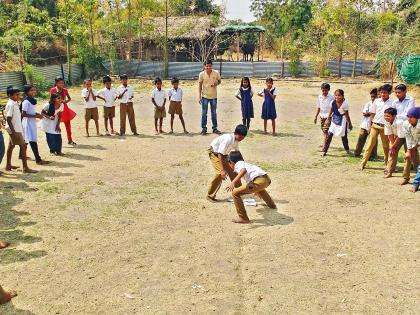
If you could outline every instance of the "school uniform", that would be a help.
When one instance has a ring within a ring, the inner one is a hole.
[[[62,103],[59,109],[55,109],[53,105],[47,103],[43,108],[44,111],[48,113],[49,116],[54,116],[54,120],[44,117],[41,121],[41,128],[46,134],[46,139],[51,153],[61,153],[62,147],[62,140],[61,133],[56,130],[59,120],[59,113],[62,113],[64,109],[64,105]]]
[[[9,99],[6,105],[4,112],[5,117],[7,118],[11,118],[11,121],[14,128],[15,133],[15,137],[13,139],[11,129],[8,121],[6,121],[6,130],[9,134],[10,138],[10,143],[13,145],[24,145],[25,143],[23,135],[23,130],[21,113],[20,111],[18,102],[12,101],[14,100]]]
[[[241,107],[242,117],[244,125],[246,124],[246,125],[249,130],[250,126],[250,119],[255,117],[254,116],[254,110],[252,96],[253,98],[254,93],[251,87],[246,88],[240,87],[236,93],[235,96],[239,97],[240,95],[241,101]]]
[[[420,123],[418,122],[416,126],[412,126],[408,121],[404,121],[404,122],[401,126],[402,131],[404,134],[406,139],[407,149],[412,149],[420,144]],[[416,151],[415,149],[415,154],[412,154],[411,159],[408,159],[405,161],[404,168],[405,173],[404,176],[405,179],[410,179],[410,173],[411,163],[416,171],[417,168],[417,174],[414,183],[416,186],[416,183],[420,184],[420,162],[419,149],[418,147]],[[417,188],[418,190],[418,185]]]
[[[170,102],[168,113],[172,115],[176,114],[178,115],[182,115],[183,113],[182,107],[183,91],[181,88],[175,89],[173,88],[169,90],[168,95]]]
[[[164,89],[158,90],[156,87],[152,92],[151,96],[154,100],[157,106],[153,106],[155,107],[155,114],[153,118],[158,119],[166,117],[166,111],[164,106],[166,99],[166,92]]]
[[[244,169],[247,171],[243,177],[245,183],[239,187],[235,188],[232,193],[232,194],[237,212],[240,218],[248,221],[249,219],[243,202],[241,196],[249,194],[257,194],[264,200],[268,207],[273,208],[277,208],[274,202],[266,190],[267,187],[271,184],[271,180],[265,171],[258,167],[252,164],[240,161],[235,164],[234,171],[237,175]]]
[[[124,94],[120,99],[120,135],[124,135],[126,131],[126,121],[127,115],[129,122],[131,131],[135,134],[137,134],[134,109],[132,100],[134,96],[134,92],[133,88],[129,85],[125,86],[121,84],[117,89],[118,96],[121,96],[124,92]]]
[[[61,122],[65,125],[68,142],[69,144],[73,143],[71,125],[71,120],[72,120],[76,117],[76,113],[71,109],[70,108],[65,100],[66,98],[70,98],[70,96],[68,90],[69,89],[63,88],[59,91],[57,87],[53,87],[50,91],[50,95],[54,93],[60,94],[63,101],[64,107],[63,111],[61,115]]]
[[[104,98],[105,99],[104,108],[104,113],[103,117],[106,119],[111,119],[115,117],[115,99],[118,95],[117,91],[113,86],[109,89],[105,87],[98,91],[98,95]]]
[[[346,151],[349,151],[349,147],[347,134],[349,130],[348,125],[346,114],[349,110],[349,105],[345,99],[339,108],[335,100],[330,103],[331,105],[332,111],[331,124],[328,130],[328,136],[325,141],[323,152],[327,153],[332,140],[334,136],[340,136],[342,140],[343,146]]]
[[[0,165],[4,157],[5,153],[5,146],[3,132],[3,119],[0,119]],[[1,113],[3,118],[4,117],[3,114],[4,109],[3,106],[0,105],[0,115]]]
[[[275,103],[275,101],[274,101],[266,90],[267,89],[262,89],[259,94],[264,94],[264,102],[263,102],[261,118],[264,120],[272,120],[277,118]],[[273,96],[277,96],[277,89],[273,87],[270,91]]]
[[[372,120],[370,116],[369,117],[363,116],[363,118],[360,127],[359,135],[355,151],[354,153],[355,157],[356,157],[360,156],[362,152],[369,134],[369,130]],[[371,100],[365,104],[362,113],[366,114],[370,113],[371,108],[373,104],[373,100]],[[377,144],[372,151],[370,159],[371,160],[375,159],[377,156]]]
[[[321,94],[321,95],[318,96],[317,103],[317,109],[318,107],[320,111],[319,113],[321,129],[324,133],[328,133],[329,126],[327,122],[328,118],[331,108],[331,104],[335,99],[333,95],[329,94],[325,96]]]
[[[93,99],[92,94],[96,97],[98,94],[96,90],[92,88],[92,92],[90,95],[88,89],[84,88],[82,91],[81,95],[84,99],[85,113],[85,121],[88,122],[92,119],[95,121],[99,121],[99,115],[97,105],[95,100]],[[89,95],[89,99],[87,101],[86,99]]]
[[[383,101],[380,97],[373,102],[372,107],[370,112],[375,114],[374,118],[373,118],[371,130],[367,142],[367,147],[364,153],[361,164],[365,166],[370,157],[373,150],[378,141],[378,136],[380,136],[384,153],[384,161],[386,166],[388,162],[389,152],[389,142],[384,132],[385,121],[384,116],[384,111],[389,108],[394,107],[393,103],[391,99]]]
[[[25,143],[30,144],[32,150],[34,154],[35,158],[37,162],[41,161],[41,158],[39,154],[37,142],[37,119],[35,118],[24,117],[22,120],[23,131]],[[36,115],[36,106],[37,102],[35,98],[30,97],[26,97],[22,103],[22,111],[25,111],[29,115]]]
[[[393,123],[385,122],[384,132],[386,136],[394,135],[396,137],[400,138],[399,144],[396,148],[396,155],[390,155],[388,160],[387,169],[388,173],[393,173],[396,167],[398,159],[398,154],[400,149],[405,143],[405,136],[404,131],[401,125],[395,119]],[[404,164],[403,177],[408,180],[410,177],[411,159],[404,160]]]
[[[239,142],[235,140],[235,136],[232,132],[231,134],[224,134],[214,139],[211,143],[211,145],[208,151],[209,158],[213,167],[215,174],[210,184],[207,195],[211,198],[215,198],[216,195],[221,185],[223,180],[220,174],[222,170],[220,164],[218,154],[222,154],[225,163],[227,163],[227,157],[231,151],[239,151]],[[230,178],[233,179],[233,173],[229,171],[229,169],[227,166],[227,171]]]

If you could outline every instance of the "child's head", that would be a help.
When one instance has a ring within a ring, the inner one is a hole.
[[[154,81],[154,83],[156,87],[156,88],[160,90],[162,86],[162,81],[158,76]]]
[[[211,72],[212,68],[213,68],[213,64],[211,60],[206,60],[204,64],[204,67],[206,71]]]
[[[395,92],[396,97],[401,101],[405,99],[407,92],[407,86],[404,84],[398,84],[395,88],[394,92]]]
[[[336,101],[341,102],[344,100],[344,91],[342,89],[339,89],[335,90],[334,94]]]
[[[58,93],[52,93],[50,97],[50,101],[49,102],[50,104],[54,104],[57,109],[60,105],[61,106],[62,101],[61,99],[61,95]]]
[[[55,81],[55,86],[61,89],[64,87],[64,83],[65,83],[63,78],[61,77],[56,77],[54,81]]]
[[[329,84],[325,82],[321,84],[321,91],[323,96],[327,96],[330,90],[330,84]]]
[[[241,87],[246,88],[250,87],[251,85],[249,77],[243,77],[241,81]]]
[[[248,130],[246,126],[241,124],[236,127],[234,133],[236,142],[237,141],[242,141],[247,135]]]
[[[124,74],[122,75],[120,75],[120,80],[123,85],[126,86],[128,82],[128,75]]]
[[[106,88],[109,88],[107,89],[111,88],[112,82],[112,80],[110,76],[106,75],[102,78],[104,79],[102,80]]]
[[[408,121],[412,126],[416,126],[420,117],[420,107],[414,107],[410,109],[407,114],[408,120]]]
[[[273,85],[273,81],[274,82],[272,78],[270,77],[266,79],[266,85],[268,89],[271,89]]]
[[[26,85],[25,85],[23,89],[26,96],[31,97],[35,97],[36,93],[36,87],[34,85],[30,84]]]
[[[388,122],[392,124],[394,121],[397,114],[397,110],[394,108],[389,108],[384,111],[384,119]]]
[[[20,97],[20,90],[16,88],[11,87],[13,86],[8,86],[6,91],[7,95],[10,99],[14,101],[18,101]]]
[[[376,100],[378,96],[378,90],[377,88],[373,88],[370,92],[370,96],[372,101]]]
[[[240,151],[232,151],[229,155],[228,160],[229,162],[229,166],[232,168],[230,169],[234,169],[235,164],[240,161],[244,161],[243,157]]]
[[[171,80],[171,83],[174,89],[177,89],[179,85],[179,79],[175,77]]]
[[[389,98],[392,91],[392,85],[388,84],[383,84],[379,89],[380,97],[381,97],[383,101],[387,101]]]
[[[92,87],[92,80],[90,79],[85,79],[84,82],[84,87],[88,89]]]

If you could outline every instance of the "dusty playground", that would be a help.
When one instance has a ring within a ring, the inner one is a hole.
[[[245,158],[267,170],[274,183],[268,188],[278,206],[277,212],[261,206],[247,208],[252,224],[244,226],[230,223],[236,212],[230,202],[210,203],[205,199],[208,184],[213,173],[206,151],[214,135],[200,136],[200,107],[197,103],[197,82],[180,82],[186,95],[183,102],[187,127],[191,135],[182,135],[179,120],[174,121],[176,134],[155,136],[153,132],[153,107],[150,101],[151,82],[136,84],[135,110],[140,137],[84,137],[80,87],[69,89],[74,100],[70,106],[80,114],[73,123],[77,147],[64,146],[65,157],[49,156],[43,133],[39,134],[40,152],[53,164],[41,167],[29,162],[40,173],[27,176],[17,171],[0,176],[0,238],[11,242],[11,248],[0,250],[1,286],[18,291],[19,296],[7,305],[0,306],[0,314],[335,314],[375,313],[388,314],[415,314],[420,309],[419,268],[420,219],[418,212],[420,193],[414,194],[399,185],[401,172],[385,181],[380,162],[369,163],[365,172],[358,171],[359,159],[348,156],[341,148],[341,139],[334,139],[329,155],[322,159],[317,151],[322,138],[319,126],[312,123],[320,82],[275,82],[278,91],[279,135],[275,137],[261,134],[262,122],[258,117],[251,122],[251,134],[240,145]],[[219,124],[222,132],[229,132],[241,121],[240,104],[234,97],[239,80],[224,80],[219,90]],[[350,147],[354,149],[363,105],[369,98],[369,89],[381,83],[372,82],[363,84],[332,83],[332,89],[343,88],[350,105],[350,114],[355,128],[350,135]],[[254,97],[255,111],[259,118],[262,99]],[[263,86],[263,80],[251,82],[256,90]],[[165,118],[164,129],[169,131],[169,119]],[[226,199],[229,195],[223,191],[218,198]]]

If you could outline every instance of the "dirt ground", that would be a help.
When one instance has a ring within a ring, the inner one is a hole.
[[[145,81],[136,85],[136,118],[140,136],[84,138],[80,88],[69,90],[75,101],[70,106],[80,114],[73,123],[77,147],[64,146],[65,157],[49,156],[43,133],[39,139],[41,155],[54,163],[41,167],[29,162],[40,173],[27,176],[17,171],[0,176],[0,238],[12,242],[11,247],[0,251],[0,284],[19,293],[12,303],[0,307],[0,314],[330,314],[415,314],[420,310],[419,263],[420,218],[418,214],[420,195],[408,192],[408,187],[399,187],[401,173],[385,181],[381,162],[369,163],[365,172],[358,171],[359,160],[345,155],[339,139],[334,139],[329,156],[322,159],[317,151],[322,138],[320,128],[312,123],[320,82],[275,82],[278,89],[279,136],[275,137],[261,134],[262,122],[258,117],[252,121],[251,134],[240,145],[244,158],[266,169],[273,181],[269,191],[278,205],[277,212],[262,205],[247,208],[253,224],[243,226],[230,223],[236,212],[230,202],[208,203],[205,198],[208,184],[213,174],[206,151],[214,135],[200,136],[200,107],[197,103],[196,82],[181,82],[185,92],[184,107],[187,128],[192,132],[189,136],[182,135],[179,120],[175,122],[176,134],[155,136],[153,132],[153,108],[149,99],[152,83]],[[240,104],[234,97],[239,80],[224,80],[219,90],[218,116],[221,131],[229,132],[241,121]],[[345,90],[355,128],[350,136],[350,146],[354,149],[363,105],[369,98],[369,89],[381,83],[370,82],[363,84],[333,83],[332,89],[341,88]],[[254,98],[256,117],[260,116],[262,100]],[[253,80],[254,89],[263,87],[263,81]],[[222,190],[218,196],[224,200],[230,196]],[[167,117],[164,130],[170,129]]]

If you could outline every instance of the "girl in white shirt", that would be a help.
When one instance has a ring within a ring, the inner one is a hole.
[[[41,130],[45,131],[46,135],[47,142],[50,149],[50,153],[57,155],[64,155],[62,152],[62,141],[60,125],[60,121],[62,112],[64,108],[60,94],[54,93],[50,96],[50,100],[43,108],[42,113],[43,117]]]

